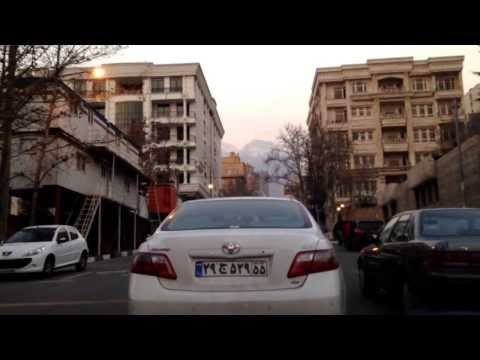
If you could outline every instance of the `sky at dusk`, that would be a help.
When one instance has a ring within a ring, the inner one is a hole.
[[[418,45],[412,46],[384,45],[366,46],[360,45],[344,46],[262,46],[258,45],[246,46],[205,46],[201,45],[185,46],[142,45],[132,46],[107,59],[103,59],[100,63],[126,62],[152,62],[158,64],[200,62],[211,92],[217,103],[217,108],[225,130],[223,141],[230,143],[240,148],[252,139],[274,140],[281,128],[288,122],[306,124],[309,97],[316,68],[361,63],[365,63],[367,59],[413,56],[415,60],[422,60],[429,57],[461,55],[465,57],[463,74],[464,88],[465,92],[480,81],[480,77],[474,75],[472,71],[480,71],[480,47],[475,45]]]

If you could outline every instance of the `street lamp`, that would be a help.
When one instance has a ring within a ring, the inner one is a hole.
[[[342,208],[340,207],[338,207],[336,208],[337,212],[340,212]]]
[[[213,197],[213,188],[214,188],[213,184],[209,183],[211,184],[208,184],[208,188],[210,192],[211,197]]]
[[[346,207],[345,206],[342,202],[342,204],[340,204],[340,208],[342,209]]]
[[[105,74],[105,70],[104,69],[100,67],[95,67],[92,72],[92,76],[97,79],[104,78]]]

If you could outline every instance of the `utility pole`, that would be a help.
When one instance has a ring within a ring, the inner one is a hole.
[[[458,111],[458,101],[456,98],[454,101],[454,118],[456,137],[456,141],[459,154],[459,160],[460,186],[460,190],[462,198],[462,207],[466,207],[466,202],[465,185],[464,178],[463,159],[461,145],[461,141],[459,128]]]

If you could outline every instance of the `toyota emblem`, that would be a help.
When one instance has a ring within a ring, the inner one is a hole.
[[[241,245],[230,242],[223,245],[222,248],[223,252],[226,254],[232,255],[238,253],[240,250],[240,246]]]

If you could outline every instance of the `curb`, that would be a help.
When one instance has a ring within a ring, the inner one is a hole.
[[[90,256],[88,259],[88,263],[92,263],[107,260],[113,259],[121,257],[127,257],[132,255],[136,253],[138,251],[136,250],[131,250],[127,251],[122,251],[121,253],[109,254],[103,254],[99,256]]]

